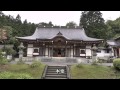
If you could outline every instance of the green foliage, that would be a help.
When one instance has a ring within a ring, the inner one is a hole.
[[[7,55],[15,55],[16,53],[17,52],[13,49],[8,47],[5,47],[5,51],[3,47],[2,50],[6,52]]]
[[[98,65],[96,61],[93,61],[91,65]]]
[[[73,79],[115,79],[116,77],[114,71],[115,73],[115,69],[111,67],[104,66],[98,65],[89,65],[83,64],[83,67],[81,68],[77,68],[76,65],[72,65],[70,69],[71,77]],[[120,72],[118,72],[118,77],[120,77]]]
[[[8,64],[8,60],[4,57],[3,56],[2,51],[0,51],[0,65],[3,65]]]
[[[17,73],[7,72],[3,72],[1,73],[0,74],[0,79],[32,79],[32,78],[29,74],[23,73]]]
[[[113,60],[113,64],[116,69],[119,70],[120,70],[120,58],[118,59]]]
[[[66,26],[73,27],[77,26],[77,24],[75,22],[71,21],[72,22],[68,22],[66,25]]]
[[[9,37],[13,36],[11,37],[19,36],[27,36],[32,35],[37,25],[33,23],[27,22],[27,20],[23,21],[23,22],[22,24],[21,18],[22,17],[18,14],[15,19],[14,17],[10,15],[6,16],[8,15],[4,15],[4,13],[1,13],[0,16],[0,28],[3,28],[9,32],[8,34],[8,38]],[[10,40],[9,43],[11,43]],[[11,39],[10,37],[9,39]]]
[[[26,63],[20,59],[17,63],[18,65],[22,64],[21,65]]]
[[[34,61],[30,66],[31,68],[35,68],[41,66],[41,63],[38,61]]]
[[[38,27],[43,27],[43,26],[47,27],[51,27],[54,26],[51,21],[48,23],[42,22],[38,24]]]
[[[80,26],[84,28],[86,30],[86,34],[91,37],[96,38],[106,39],[106,34],[107,34],[106,30],[106,26],[104,22],[104,19],[102,17],[102,13],[99,11],[86,11],[82,12],[82,14],[80,20]]]
[[[83,65],[81,64],[77,64],[76,67],[79,68],[83,68]]]

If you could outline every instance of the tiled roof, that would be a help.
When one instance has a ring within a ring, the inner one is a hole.
[[[60,34],[61,35],[67,39],[70,40],[76,40],[91,41],[95,41],[104,40],[102,39],[92,38],[87,36],[84,30],[85,29],[82,29],[78,28],[80,29],[74,28],[69,29],[71,28],[36,28],[36,29],[33,35],[24,37],[16,37],[19,39],[31,40],[42,39],[51,39],[55,37]]]

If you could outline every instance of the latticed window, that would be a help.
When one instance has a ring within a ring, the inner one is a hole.
[[[39,49],[37,48],[35,48],[34,51],[34,53],[39,53]]]
[[[80,49],[80,54],[85,54],[85,49]]]

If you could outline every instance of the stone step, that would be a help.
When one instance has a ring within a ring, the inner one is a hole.
[[[45,79],[68,79],[66,78],[59,78],[49,77],[45,77]]]
[[[52,69],[56,68],[61,69],[65,69],[67,67],[48,67],[48,70],[50,68],[54,68]]]
[[[50,68],[54,68],[52,69],[56,68],[61,69],[65,69],[67,67],[48,67],[48,70]]]
[[[66,78],[68,76],[64,75],[45,75],[45,77],[58,77],[56,78],[62,77]]]
[[[47,71],[56,71],[57,69],[48,69]],[[67,69],[63,69],[65,72],[66,70]],[[62,69],[58,69],[59,70],[63,70]]]
[[[60,74],[56,73],[46,73],[46,75],[67,75],[67,73],[58,73]]]
[[[48,71],[45,73],[58,73],[55,71]],[[66,71],[63,73],[68,73]]]
[[[59,70],[63,69],[66,70],[66,68],[49,68],[46,70],[55,70],[59,69]]]
[[[44,79],[67,79],[67,70],[66,66],[48,66],[45,74]],[[56,72],[57,68],[59,70],[63,69],[64,71],[64,73],[58,73]]]
[[[48,68],[65,68],[67,66],[48,66]]]

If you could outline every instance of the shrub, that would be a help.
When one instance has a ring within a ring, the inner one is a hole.
[[[20,60],[16,63],[19,64],[25,64],[25,62],[21,60]]]
[[[4,65],[8,64],[8,60],[6,59],[0,59],[0,65]]]
[[[118,70],[120,70],[120,59],[117,59],[113,60],[113,66]]]
[[[4,48],[6,49],[2,48],[2,51],[5,51],[7,55],[15,55],[16,53],[16,51],[15,50],[11,48],[6,47]]]
[[[29,74],[23,73],[19,74],[19,73],[5,72],[1,72],[3,73],[0,73],[0,79],[32,79],[32,78]]]
[[[42,64],[38,61],[35,61],[29,66],[32,68],[38,67]]]
[[[81,64],[77,64],[76,67],[78,68],[82,68],[84,66]]]
[[[93,61],[91,65],[98,65],[96,61]]]
[[[18,74],[16,75],[16,79],[33,79],[29,74],[21,73],[23,74]]]
[[[3,65],[8,64],[8,60],[4,57],[3,56],[1,50],[0,52],[0,64]]]

